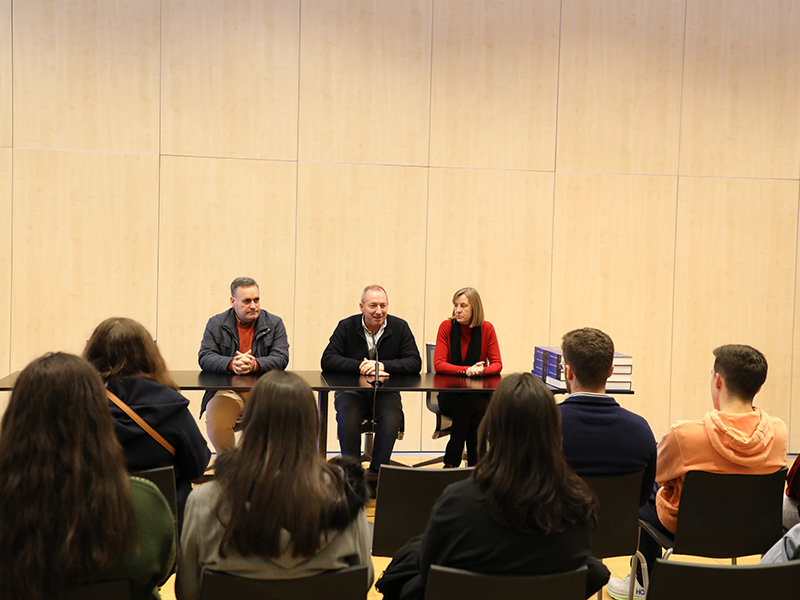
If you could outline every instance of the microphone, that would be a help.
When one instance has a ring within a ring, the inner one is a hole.
[[[378,387],[384,383],[379,380],[380,372],[380,364],[378,350],[378,344],[374,333],[370,331],[371,338],[372,340],[374,353],[375,367],[374,380],[370,382],[373,386]]]

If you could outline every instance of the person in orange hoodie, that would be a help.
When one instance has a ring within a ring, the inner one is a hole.
[[[703,419],[677,422],[671,426],[658,445],[656,484],[651,500],[640,509],[640,517],[671,536],[675,533],[682,486],[687,472],[697,470],[719,473],[770,474],[786,465],[787,449],[787,429],[785,423],[753,405],[753,400],[766,379],[768,362],[760,351],[748,345],[728,344],[714,349],[715,360],[711,381],[711,394],[714,410],[707,412]],[[640,549],[650,569],[661,552],[661,547],[646,534],[640,537]],[[607,587],[609,594],[616,599],[628,598],[629,580],[612,578]],[[645,593],[640,580],[635,587],[635,597],[644,599]]]

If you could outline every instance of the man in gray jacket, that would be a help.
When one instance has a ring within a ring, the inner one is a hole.
[[[248,277],[238,277],[231,284],[231,309],[210,318],[205,329],[199,353],[199,365],[205,371],[242,375],[254,373],[263,373],[275,369],[285,369],[289,359],[289,345],[285,327],[281,318],[260,308],[260,290],[255,280]],[[206,411],[206,424],[208,436],[217,453],[235,444],[234,429],[237,420],[242,414],[248,393],[231,390],[209,391],[204,395],[200,414]]]

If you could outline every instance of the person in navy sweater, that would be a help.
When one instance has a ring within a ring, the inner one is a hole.
[[[644,418],[623,408],[610,396],[605,393],[606,382],[613,370],[614,346],[611,337],[598,329],[583,328],[567,332],[562,339],[562,348],[565,367],[568,396],[559,406],[562,420],[564,456],[570,467],[580,476],[609,475],[620,475],[644,471],[639,501],[640,506],[646,503],[652,491],[656,473],[656,443],[652,430]]]

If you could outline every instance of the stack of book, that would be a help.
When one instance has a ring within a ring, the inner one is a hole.
[[[552,388],[560,390],[566,390],[566,376],[562,351],[560,347],[550,347],[536,346],[535,348],[532,374]],[[623,353],[615,352],[613,363],[613,372],[606,384],[606,391],[630,391],[632,387],[632,369],[633,365],[632,356]]]

